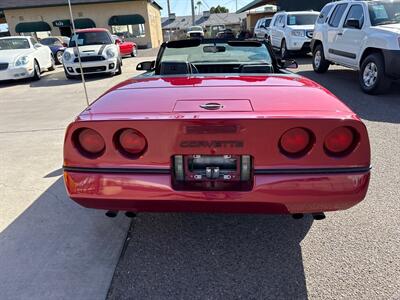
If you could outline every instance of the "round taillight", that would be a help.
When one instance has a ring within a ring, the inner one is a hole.
[[[143,134],[133,129],[124,129],[119,133],[118,138],[118,143],[122,151],[129,155],[133,155],[135,156],[140,155],[145,151],[147,147],[147,143],[146,139]]]
[[[86,128],[79,130],[78,137],[78,142],[79,148],[85,152],[90,155],[99,155],[104,151],[105,147],[105,142],[102,136],[96,131],[92,129]]]
[[[348,153],[352,149],[355,142],[356,137],[353,130],[348,127],[338,127],[329,133],[326,137],[324,143],[325,150],[331,155],[338,156]]]
[[[301,128],[294,128],[285,132],[282,136],[280,140],[280,147],[284,154],[291,156],[303,155],[309,150],[312,143],[312,138],[311,134],[307,129]]]

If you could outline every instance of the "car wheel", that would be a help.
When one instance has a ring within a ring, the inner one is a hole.
[[[368,94],[381,94],[387,92],[391,85],[392,81],[385,75],[384,60],[381,54],[375,53],[366,57],[362,62],[359,74],[359,79],[361,87],[364,92]]]
[[[63,52],[64,51],[57,51],[56,54],[56,63],[58,64],[62,64]]]
[[[115,73],[115,75],[121,75],[122,73],[122,65],[121,61],[118,65],[117,70]]]
[[[288,55],[288,52],[286,42],[284,39],[281,44],[280,53],[280,55],[282,59],[286,59]]]
[[[325,59],[323,47],[322,45],[317,45],[313,53],[313,68],[316,73],[325,73],[329,69],[330,63],[329,61]]]
[[[132,57],[136,57],[137,55],[137,48],[135,47],[133,47],[131,55]]]
[[[41,76],[40,67],[37,61],[35,59],[34,62],[34,73],[32,79],[36,81],[41,79]]]
[[[51,65],[48,69],[48,71],[54,71],[55,69],[55,60],[52,54],[51,57]]]

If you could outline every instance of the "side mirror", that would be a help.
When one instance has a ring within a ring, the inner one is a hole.
[[[115,45],[116,43],[117,45],[122,43],[123,42],[119,39],[116,39],[115,41]]]
[[[155,65],[155,61],[144,61],[146,62],[142,62],[137,65],[136,68],[137,71],[149,71],[153,70]]]
[[[287,60],[281,60],[280,63],[281,67],[285,69],[297,69],[299,67],[297,62],[295,60],[291,59]]]
[[[348,19],[345,24],[345,26],[351,28],[359,29],[361,28],[360,24],[361,25],[359,20],[357,19]]]
[[[66,43],[62,43],[63,48],[64,47],[68,47],[68,44]]]

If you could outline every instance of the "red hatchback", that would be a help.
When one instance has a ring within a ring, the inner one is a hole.
[[[280,213],[300,216],[304,213],[314,213],[315,218],[323,216],[322,212],[348,209],[363,200],[368,188],[370,176],[370,146],[366,128],[358,116],[331,93],[311,80],[291,73],[284,68],[290,63],[277,60],[266,43],[255,41],[187,40],[164,43],[156,61],[144,62],[138,65],[138,70],[148,70],[145,74],[117,85],[102,96],[82,113],[67,129],[64,150],[64,175],[68,194],[73,200],[86,207],[116,211],[149,212],[193,211],[198,212]]]

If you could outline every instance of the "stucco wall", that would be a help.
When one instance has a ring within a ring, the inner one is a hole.
[[[97,27],[111,29],[108,25],[109,18],[114,15],[118,15],[139,14],[143,16],[145,20],[145,37],[140,37],[134,40],[139,46],[158,47],[162,41],[161,20],[160,11],[146,1],[128,1],[126,2],[120,2],[96,4],[77,5],[73,5],[74,18],[90,18],[95,22]],[[24,22],[43,21],[48,23],[52,28],[51,35],[60,35],[60,31],[57,27],[53,27],[52,22],[56,20],[65,19],[69,19],[69,11],[67,6],[56,6],[54,7],[48,7],[21,9],[5,10],[4,12],[12,35],[16,35],[15,28],[18,23]]]

